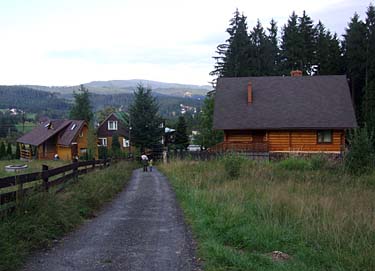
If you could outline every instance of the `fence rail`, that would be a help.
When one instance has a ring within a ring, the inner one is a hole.
[[[26,192],[32,189],[41,188],[41,190],[48,191],[50,187],[53,187],[62,184],[67,181],[78,177],[78,175],[87,173],[97,168],[104,168],[110,165],[111,160],[101,159],[103,160],[98,160],[75,162],[71,164],[56,168],[49,169],[47,165],[43,165],[42,171],[0,178],[0,211],[2,211],[14,208],[19,203]],[[60,190],[56,190],[58,193]]]

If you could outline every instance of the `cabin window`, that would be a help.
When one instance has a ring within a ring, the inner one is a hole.
[[[128,147],[130,146],[129,140],[126,140],[124,137],[123,139],[123,147],[127,148]]]
[[[330,130],[322,130],[317,132],[317,142],[320,143],[332,143],[332,131]]]
[[[81,131],[79,135],[79,137],[83,137],[83,131]]]
[[[99,138],[99,145],[102,146],[106,147],[107,145],[107,138]]]
[[[118,125],[116,124],[119,122],[115,121],[108,121],[108,130],[116,130],[118,129]]]

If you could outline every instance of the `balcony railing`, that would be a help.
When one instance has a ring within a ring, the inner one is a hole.
[[[246,142],[240,141],[242,142],[222,142],[210,148],[209,149],[210,152],[268,152],[268,143],[266,142]]]

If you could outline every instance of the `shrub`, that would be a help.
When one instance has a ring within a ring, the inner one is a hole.
[[[235,179],[239,177],[242,164],[244,160],[244,158],[238,155],[232,154],[228,155],[227,155],[223,158],[225,171],[228,178]]]
[[[351,133],[350,133],[348,138],[349,142],[349,150],[346,154],[344,159],[345,163],[345,167],[350,173],[357,174],[362,174],[367,172],[373,168],[375,164],[375,159],[373,141],[374,138],[373,133],[368,131],[367,127],[363,127],[355,130]]]
[[[303,170],[310,169],[311,167],[310,162],[306,160],[301,158],[289,158],[284,160],[283,160],[278,163],[278,167],[288,170]]]
[[[323,169],[327,167],[327,159],[322,155],[315,155],[311,157],[309,161],[310,161],[310,163],[311,169],[316,170]]]

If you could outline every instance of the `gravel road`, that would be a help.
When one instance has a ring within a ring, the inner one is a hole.
[[[165,177],[154,168],[153,172],[144,172],[135,169],[131,180],[125,189],[92,220],[88,221],[77,230],[60,241],[53,248],[32,255],[23,270],[28,271],[69,271],[78,270],[83,271],[88,270],[92,271],[103,270],[107,271],[118,270],[150,270],[155,271],[182,270],[200,270],[197,266],[194,256],[195,252],[192,237],[184,222],[183,215],[176,201],[174,193]]]

